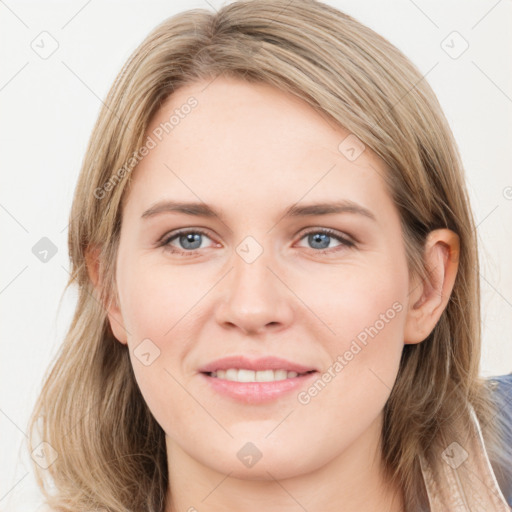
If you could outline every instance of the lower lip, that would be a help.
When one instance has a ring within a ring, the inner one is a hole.
[[[201,372],[202,376],[215,391],[244,403],[250,404],[267,402],[274,400],[299,389],[309,383],[312,379],[317,377],[318,372],[314,372],[303,375],[278,381],[266,382],[243,382],[231,381],[210,376]]]

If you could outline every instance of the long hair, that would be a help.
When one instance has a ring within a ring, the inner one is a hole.
[[[34,463],[37,480],[53,510],[73,512],[101,508],[118,512],[163,512],[168,480],[164,432],[149,410],[139,390],[130,362],[128,348],[115,340],[104,308],[115,296],[115,264],[119,241],[122,206],[134,167],[140,160],[147,126],[164,101],[181,86],[222,76],[233,77],[253,83],[267,83],[302,99],[333,124],[344,127],[378,155],[387,167],[386,185],[398,209],[410,275],[429,277],[422,255],[427,234],[438,227],[452,229],[460,238],[459,266],[451,297],[435,328],[423,342],[404,346],[397,378],[383,412],[382,451],[387,473],[403,487],[408,510],[417,510],[427,502],[418,456],[437,463],[431,445],[443,435],[448,438],[456,419],[469,420],[470,405],[479,419],[491,462],[502,490],[511,480],[511,448],[503,445],[506,423],[501,422],[487,382],[479,376],[481,348],[479,271],[476,229],[465,184],[464,171],[454,138],[436,97],[422,74],[396,47],[375,32],[338,10],[316,0],[242,0],[224,6],[216,13],[197,8],[170,17],[155,28],[128,59],[111,88],[93,130],[80,173],[71,210],[68,240],[72,274],[67,285],[78,287],[78,303],[63,345],[50,367],[30,421],[30,450],[45,441],[58,456],[46,470]],[[104,286],[99,294],[89,278],[85,257],[97,247],[100,276]]]

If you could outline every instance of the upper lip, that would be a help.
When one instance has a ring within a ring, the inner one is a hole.
[[[210,362],[198,370],[203,373],[207,373],[214,372],[218,370],[226,370],[231,368],[246,369],[257,371],[268,370],[277,370],[282,369],[288,371],[293,371],[299,373],[305,373],[311,371],[317,371],[314,367],[299,364],[285,359],[272,356],[261,357],[256,359],[241,355],[235,355],[226,357]]]

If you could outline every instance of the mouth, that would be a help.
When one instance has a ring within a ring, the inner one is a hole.
[[[290,396],[293,390],[297,391],[310,383],[319,373],[317,368],[282,358],[268,355],[256,359],[246,355],[231,355],[211,362],[202,367],[198,371],[210,390],[222,396],[240,403],[251,404],[270,402],[282,397]]]
[[[279,369],[275,370],[271,369],[257,371],[243,368],[231,368],[227,369],[220,369],[216,371],[208,372],[200,372],[205,375],[212,378],[225,380],[234,382],[245,383],[276,382],[305,376],[312,373],[316,373],[316,370],[311,370],[303,372],[289,371],[285,369]]]
[[[288,373],[304,374],[318,369],[315,367],[297,363],[283,358],[272,356],[264,356],[256,359],[245,355],[232,355],[211,362],[199,368],[199,372],[203,373],[207,373],[214,377],[231,379],[236,377],[242,379],[247,378],[256,379],[256,377],[263,379],[272,377],[273,381],[276,376],[280,379],[287,378]],[[275,372],[275,374],[269,373],[269,371]]]
[[[294,371],[276,370],[253,371],[245,369],[230,368],[226,370],[220,370],[209,372],[200,372],[199,374],[209,389],[217,395],[236,402],[247,405],[268,404],[281,399],[293,399],[293,392],[298,392],[302,389],[312,384],[319,374],[317,370],[312,370],[300,373]]]

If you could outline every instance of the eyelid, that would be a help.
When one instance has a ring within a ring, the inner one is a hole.
[[[360,242],[349,234],[335,230],[335,229],[317,226],[305,228],[294,236],[299,237],[299,241],[308,235],[314,233],[322,233],[337,240],[340,244],[333,248],[318,249],[310,248],[306,248],[314,253],[325,254],[336,254],[340,251],[355,248]],[[156,244],[158,247],[162,247],[167,250],[172,254],[178,254],[184,257],[197,255],[199,249],[187,251],[170,245],[170,242],[180,236],[192,233],[200,234],[209,238],[217,244],[219,244],[210,234],[209,230],[202,228],[187,227],[174,230],[163,235]]]
[[[156,243],[157,247],[163,246],[167,246],[170,241],[182,235],[185,235],[191,233],[197,233],[205,236],[209,238],[213,241],[214,240],[209,231],[208,231],[203,228],[182,228],[165,233]],[[184,251],[182,252],[192,253],[198,249],[191,251]],[[179,251],[181,249],[176,249]]]
[[[316,226],[317,227],[307,228],[303,231],[299,232],[298,236],[302,238],[307,235],[313,233],[324,233],[343,242],[353,244],[359,243],[359,241],[354,237],[347,233],[338,231],[338,230],[331,228]]]
[[[356,248],[359,242],[349,235],[330,228],[318,227],[313,227],[299,233],[299,241],[306,237],[307,235],[315,233],[322,233],[327,235],[331,238],[333,238],[339,242],[339,246],[322,249],[316,249],[308,247],[303,247],[314,254],[324,254],[330,256],[337,256],[340,251],[346,252],[345,251]]]

